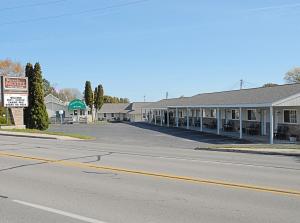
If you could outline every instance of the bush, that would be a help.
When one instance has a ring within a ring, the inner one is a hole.
[[[7,124],[6,117],[0,116],[0,124],[2,125]]]

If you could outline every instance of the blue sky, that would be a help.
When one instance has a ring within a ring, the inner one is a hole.
[[[149,0],[145,1],[131,0],[11,0],[1,1],[0,12],[0,59],[8,58],[24,63],[40,61],[44,76],[59,88],[71,87],[83,90],[85,80],[91,80],[94,86],[99,83],[103,84],[106,94],[122,97],[128,97],[132,101],[142,101],[145,94],[147,100],[154,101],[165,97],[167,91],[170,97],[189,96],[203,92],[230,90],[238,88],[238,82],[242,77],[246,82],[246,87],[256,87],[268,82],[283,83],[284,72],[300,64],[300,1],[290,0],[254,0],[250,1],[230,0],[225,1],[207,0]]]

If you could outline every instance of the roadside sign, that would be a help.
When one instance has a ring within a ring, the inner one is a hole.
[[[3,99],[3,103],[4,107],[27,107],[28,105],[28,95],[26,94],[4,94]]]
[[[17,108],[28,107],[28,79],[25,77],[17,77],[1,76],[1,89],[0,87],[1,92],[1,96],[0,98],[2,106],[12,108]]]

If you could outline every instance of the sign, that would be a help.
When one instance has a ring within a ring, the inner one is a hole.
[[[1,94],[1,104],[5,107],[15,108],[20,107],[27,107],[28,105],[28,79],[25,77],[17,77],[1,76],[1,90],[0,88]]]
[[[23,91],[27,91],[27,80],[26,78],[16,77],[4,77],[3,80],[3,86],[4,90],[8,90]]]
[[[64,111],[63,110],[59,110],[59,114],[62,115],[64,114]]]
[[[81,109],[82,110],[86,110],[86,106],[84,102],[82,100],[78,99],[75,99],[69,103],[68,108],[69,111],[73,110],[77,110]]]
[[[4,94],[4,98],[3,103],[4,107],[16,108],[17,107],[27,107],[28,105],[28,95],[26,94]]]

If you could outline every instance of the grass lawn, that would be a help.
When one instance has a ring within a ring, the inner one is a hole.
[[[88,136],[77,134],[70,133],[58,132],[44,131],[33,129],[0,129],[0,131],[15,132],[31,133],[35,133],[47,135],[64,136],[72,137],[75,138],[79,139],[90,140],[94,139],[94,137]]]

